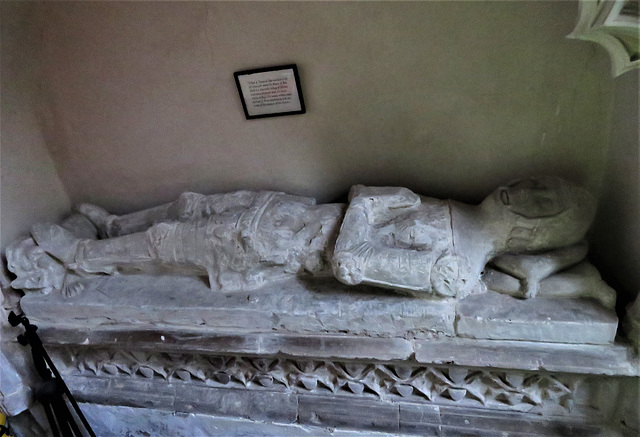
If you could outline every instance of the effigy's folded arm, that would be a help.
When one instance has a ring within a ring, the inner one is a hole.
[[[455,289],[432,275],[433,267],[450,261],[449,257],[430,246],[424,250],[396,245],[396,235],[403,231],[404,221],[415,225],[415,219],[405,219],[413,213],[419,212],[422,198],[406,188],[384,187],[365,187],[357,184],[351,190],[349,197],[350,202],[337,240],[333,258],[333,271],[337,279],[346,284],[353,285],[363,283],[387,288],[440,294],[449,296],[455,294]],[[438,230],[434,228],[435,235],[430,235],[430,240],[436,241],[446,239],[442,235],[438,235]],[[388,229],[387,234],[378,231],[382,228]],[[447,278],[449,282],[454,283],[456,278]],[[389,240],[385,241],[380,240],[381,235]],[[441,269],[445,275],[450,273]],[[434,281],[439,285],[434,287]]]

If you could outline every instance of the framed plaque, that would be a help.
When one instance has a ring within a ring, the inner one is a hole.
[[[278,116],[301,114],[306,112],[296,64],[234,72],[234,76],[246,118],[251,119]]]

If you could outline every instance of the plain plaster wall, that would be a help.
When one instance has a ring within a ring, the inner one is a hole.
[[[38,30],[40,26],[34,21],[35,5],[25,2],[11,4],[3,1],[0,5],[1,29],[0,38],[1,68],[0,121],[0,248],[4,249],[7,244],[29,231],[30,226],[37,222],[56,221],[69,211],[70,203],[46,146],[38,120],[37,92],[39,80],[38,53],[41,47]]]
[[[355,183],[406,186],[424,194],[477,201],[498,185],[523,174],[557,174],[599,190],[604,167],[610,111],[609,61],[605,51],[590,43],[564,39],[573,28],[578,13],[574,2],[327,2],[277,2],[75,3],[40,4],[43,21],[43,100],[47,142],[72,201],[90,201],[120,213],[174,199],[182,191],[216,192],[243,188],[283,190],[328,201],[342,195]],[[245,121],[232,75],[236,70],[297,62],[308,111],[306,115]]]
[[[593,258],[607,282],[617,290],[619,296],[618,303],[621,310],[627,303],[635,298],[640,290],[640,185],[639,92],[640,73],[635,70],[626,73],[614,80],[613,109],[610,138],[610,149],[598,213],[591,234]]]

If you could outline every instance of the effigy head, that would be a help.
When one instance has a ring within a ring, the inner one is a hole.
[[[497,189],[482,204],[484,209],[501,215],[504,220],[508,235],[506,240],[507,250],[515,252],[538,251],[567,246],[582,241],[594,218],[596,206],[594,198],[585,190],[556,177],[532,177],[515,181]]]
[[[19,289],[27,291],[40,291],[45,294],[47,294],[54,290],[60,290],[63,284],[65,275],[65,270],[64,266],[44,251],[41,247],[37,246],[34,240],[30,237],[12,244],[6,249],[7,266],[9,270],[16,275],[16,279],[11,282],[11,287],[15,289]]]

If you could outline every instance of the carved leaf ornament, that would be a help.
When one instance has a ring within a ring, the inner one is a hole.
[[[551,404],[567,412],[571,411],[573,394],[579,381],[577,376],[535,373],[480,370],[454,366],[442,366],[371,363],[336,362],[315,360],[296,360],[280,358],[256,358],[237,356],[209,356],[193,354],[174,354],[140,351],[127,351],[66,346],[51,348],[51,355],[64,374],[89,376],[156,379],[173,383],[179,382],[212,386],[260,390],[264,389],[305,393],[376,397],[387,400],[402,399],[414,402],[465,403],[524,411]]]

